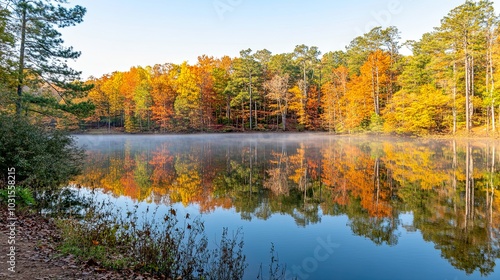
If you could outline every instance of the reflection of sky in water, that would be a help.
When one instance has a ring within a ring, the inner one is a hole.
[[[237,212],[234,207],[227,209],[216,206],[215,210],[200,214],[200,205],[191,203],[184,207],[182,203],[174,203],[173,207],[177,210],[179,218],[188,213],[193,217],[201,215],[205,225],[207,237],[212,246],[219,241],[222,230],[226,226],[231,233],[242,227],[245,245],[244,250],[249,265],[245,274],[247,279],[255,279],[261,262],[266,276],[270,259],[271,242],[274,244],[280,263],[286,263],[289,271],[296,272],[300,279],[483,279],[477,271],[470,275],[453,267],[448,260],[441,256],[441,252],[435,243],[423,239],[420,229],[414,227],[414,216],[412,211],[400,211],[397,217],[399,224],[393,233],[397,238],[397,245],[390,246],[385,243],[378,245],[368,238],[354,234],[351,226],[352,222],[346,214],[325,215],[319,207],[319,222],[300,226],[293,217],[288,214],[275,212],[265,220],[252,215],[250,220],[242,218],[242,214]],[[287,135],[277,143],[268,137],[259,136],[252,140],[250,135],[242,139],[224,136],[219,140],[216,135],[205,138],[201,136],[190,136],[187,141],[180,137],[166,137],[157,136],[132,138],[99,136],[94,139],[90,137],[80,137],[79,143],[86,145],[88,150],[117,151],[123,148],[125,142],[135,151],[152,150],[158,145],[164,142],[188,144],[213,143],[215,154],[223,141],[228,141],[239,147],[251,142],[268,141],[271,146],[278,147],[285,142],[296,146],[295,140]],[[108,197],[119,207],[134,205],[134,200],[123,196],[113,197],[102,194],[99,197]],[[498,258],[495,272],[489,275],[487,279],[500,279],[498,269]],[[140,213],[153,204],[138,202]],[[168,206],[161,205],[158,212],[159,216],[167,212]],[[335,243],[334,247],[324,248],[325,242]],[[318,137],[319,143],[327,141],[322,137]],[[179,149],[184,152],[185,145]],[[307,141],[316,141],[306,137]],[[318,258],[318,251],[322,257]]]
[[[314,224],[305,228],[297,226],[291,216],[276,214],[267,220],[253,219],[252,221],[242,220],[239,214],[232,209],[226,210],[219,208],[209,214],[199,214],[199,208],[195,205],[184,206],[179,203],[172,205],[177,211],[178,217],[182,217],[189,213],[193,218],[200,216],[204,222],[207,236],[212,247],[220,240],[220,235],[224,227],[229,228],[230,232],[235,232],[239,227],[243,229],[245,246],[244,251],[247,257],[248,268],[245,274],[245,279],[255,279],[260,265],[266,270],[270,260],[270,253],[271,243],[274,244],[280,263],[286,263],[289,271],[293,274],[295,266],[301,267],[297,275],[308,276],[312,279],[484,279],[477,272],[467,277],[463,272],[454,270],[446,260],[442,258],[432,242],[425,242],[420,234],[407,230],[400,226],[396,232],[399,237],[397,246],[378,246],[368,239],[353,235],[351,229],[346,225],[350,222],[346,216],[323,216],[321,223]],[[318,261],[317,269],[310,273],[307,272],[307,266],[312,264],[303,261],[314,258],[316,248],[321,247],[320,254],[327,254],[318,239],[336,244],[330,247],[333,251],[325,261]],[[97,191],[98,200],[108,199],[119,208],[127,209],[136,204],[128,197],[112,197]],[[410,213],[399,215],[403,225],[411,224],[413,217]],[[141,202],[138,208],[138,214],[146,211],[147,206],[152,209],[158,205]],[[159,205],[157,214],[160,218],[170,208],[165,205]],[[487,279],[497,279],[498,273],[493,273]],[[81,194],[90,193],[82,189]]]

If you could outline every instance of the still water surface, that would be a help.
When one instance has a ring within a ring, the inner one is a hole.
[[[273,243],[281,264],[286,264],[290,275],[303,279],[500,279],[500,143],[491,141],[427,140],[334,137],[321,134],[221,134],[217,135],[136,136],[78,136],[77,140],[88,152],[87,166],[82,176],[76,178],[75,183],[90,188],[98,188],[120,205],[137,203],[142,210],[149,205],[159,205],[164,210],[171,206],[194,215],[202,215],[210,242],[216,242],[225,226],[231,231],[243,228],[248,267],[245,279],[255,279],[261,262],[266,270],[270,260],[270,248]]]

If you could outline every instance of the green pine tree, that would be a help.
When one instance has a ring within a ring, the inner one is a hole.
[[[73,103],[73,99],[83,97],[92,86],[79,81],[80,72],[73,70],[66,64],[69,59],[76,59],[80,56],[80,52],[76,51],[71,47],[66,47],[58,29],[76,25],[82,22],[87,9],[80,6],[66,7],[67,0],[40,0],[34,1],[14,0],[7,6],[7,10],[11,15],[6,27],[16,35],[15,49],[12,49],[12,59],[15,63],[17,69],[16,102],[16,113],[19,117],[24,112],[37,111],[47,115],[57,115],[63,111],[81,117],[88,115],[93,109],[93,105],[87,102]],[[35,109],[30,108],[30,104],[35,104]],[[37,108],[36,104],[47,106]]]

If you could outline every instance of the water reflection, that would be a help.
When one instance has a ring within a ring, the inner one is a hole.
[[[245,220],[259,219],[266,220],[276,214],[289,215],[300,228],[320,222],[323,215],[337,216],[344,215],[349,219],[348,225],[354,234],[367,238],[376,244],[393,246],[398,244],[398,227],[402,226],[400,216],[406,213],[413,213],[413,223],[403,225],[407,230],[420,232],[424,240],[432,242],[450,264],[468,274],[477,271],[486,276],[494,271],[495,263],[500,256],[500,172],[500,148],[498,143],[457,141],[453,140],[440,141],[422,140],[375,141],[366,139],[332,138],[327,136],[308,137],[295,141],[285,134],[271,139],[261,135],[246,135],[242,139],[236,136],[142,137],[129,138],[101,137],[100,143],[90,137],[80,137],[79,142],[92,144],[88,150],[88,164],[83,175],[76,179],[76,183],[84,186],[101,188],[116,196],[126,196],[135,200],[165,204],[177,203],[198,205],[202,212],[211,212],[218,208],[233,209]]]

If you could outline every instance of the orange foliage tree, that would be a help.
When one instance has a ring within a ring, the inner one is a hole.
[[[164,131],[173,129],[175,125],[174,119],[175,115],[174,105],[175,99],[177,94],[174,87],[174,80],[178,67],[171,64],[167,64],[163,65],[155,65],[152,70],[151,85],[151,91],[152,103],[151,108],[153,121],[155,121],[159,128]]]

